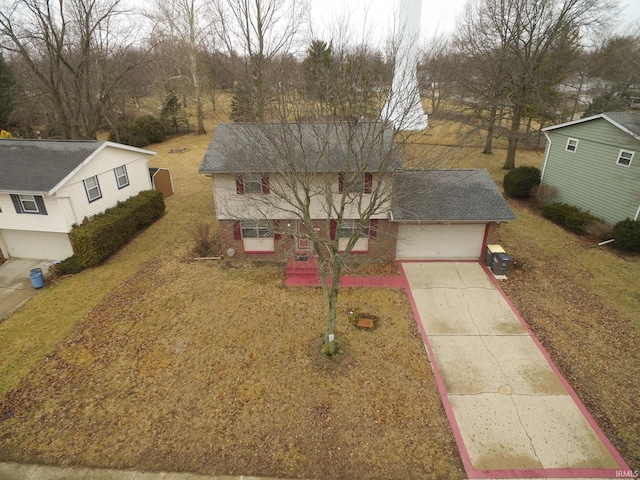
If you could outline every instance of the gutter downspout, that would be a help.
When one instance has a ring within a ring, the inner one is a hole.
[[[546,131],[542,131],[547,139],[547,148],[546,146],[545,156],[542,169],[540,185],[542,185],[549,155],[552,143],[552,142],[549,136]]]

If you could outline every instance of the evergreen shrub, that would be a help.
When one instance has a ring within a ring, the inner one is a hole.
[[[148,226],[163,215],[165,208],[162,193],[154,190],[148,190],[142,192],[95,216],[79,225],[74,226],[70,234],[75,256],[82,267],[87,268],[99,265],[124,245],[141,229]]]
[[[543,205],[542,210],[544,216],[553,221],[576,233],[583,233],[586,227],[598,223],[602,220],[577,207],[565,203],[555,202]]]
[[[615,240],[615,245],[622,250],[634,252],[640,252],[640,220],[632,220],[628,218],[617,223],[613,228],[613,237]]]
[[[529,197],[534,186],[539,185],[540,183],[541,172],[537,167],[529,166],[521,166],[510,171],[505,175],[503,185],[505,193],[512,198],[525,198]]]

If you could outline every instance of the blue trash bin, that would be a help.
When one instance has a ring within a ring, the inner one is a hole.
[[[44,279],[43,275],[42,270],[41,268],[33,268],[35,269],[31,269],[30,277],[33,287],[37,289],[42,288],[44,285]]]

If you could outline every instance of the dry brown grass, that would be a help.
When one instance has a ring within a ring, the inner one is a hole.
[[[344,289],[341,294],[339,333],[343,353],[330,361],[319,355],[323,323],[323,301],[318,289],[285,289],[281,268],[267,265],[230,268],[215,262],[192,262],[189,227],[198,220],[213,219],[210,181],[195,173],[210,137],[189,135],[158,145],[153,165],[171,169],[177,194],[167,199],[167,214],[101,267],[80,273],[46,289],[0,326],[3,353],[0,364],[0,460],[163,470],[184,470],[212,474],[265,475],[316,478],[464,478],[464,472],[406,296],[398,290]],[[640,466],[638,358],[639,276],[638,257],[620,257],[613,250],[586,248],[589,244],[540,218],[526,203],[512,203],[519,221],[503,227],[500,241],[515,260],[504,287],[596,419],[633,468]],[[461,167],[485,166],[501,185],[504,150],[485,157],[477,146],[461,148],[455,164]],[[345,313],[354,307],[381,320],[373,332],[353,328]],[[540,165],[541,152],[522,152],[517,162]],[[170,149],[188,149],[176,155]]]
[[[240,265],[235,269],[216,262],[191,261],[191,224],[203,219],[213,219],[210,180],[195,173],[210,138],[189,135],[150,148],[159,152],[151,164],[170,168],[177,193],[167,199],[167,214],[101,267],[67,278],[42,292],[6,322],[17,330],[36,310],[43,313],[34,323],[46,329],[28,335],[13,356],[13,375],[2,379],[4,400],[0,405],[0,460],[225,474],[318,478],[464,478],[464,471],[405,292],[394,290],[343,289],[338,330],[342,353],[331,361],[320,355],[324,318],[323,298],[319,289],[284,289],[282,267]],[[354,308],[379,318],[375,331],[355,329],[345,312]],[[37,348],[25,346],[42,334],[51,338]],[[64,322],[64,332],[54,329]],[[387,265],[383,274],[395,271]]]

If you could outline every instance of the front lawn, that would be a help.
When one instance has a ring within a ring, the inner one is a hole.
[[[284,267],[264,266],[229,268],[217,261],[191,261],[192,225],[201,219],[213,220],[210,180],[196,173],[210,137],[188,135],[148,148],[159,151],[152,164],[171,169],[176,194],[166,199],[168,213],[98,269],[90,269],[47,288],[0,325],[0,342],[4,345],[0,366],[0,461],[11,461],[240,475],[318,478],[465,478],[463,467],[406,294],[400,290],[344,289],[341,293],[339,339],[343,352],[331,361],[320,355],[324,320],[323,298],[318,288],[283,288]],[[379,321],[373,331],[357,329],[349,322],[346,312],[353,308],[375,316]]]

